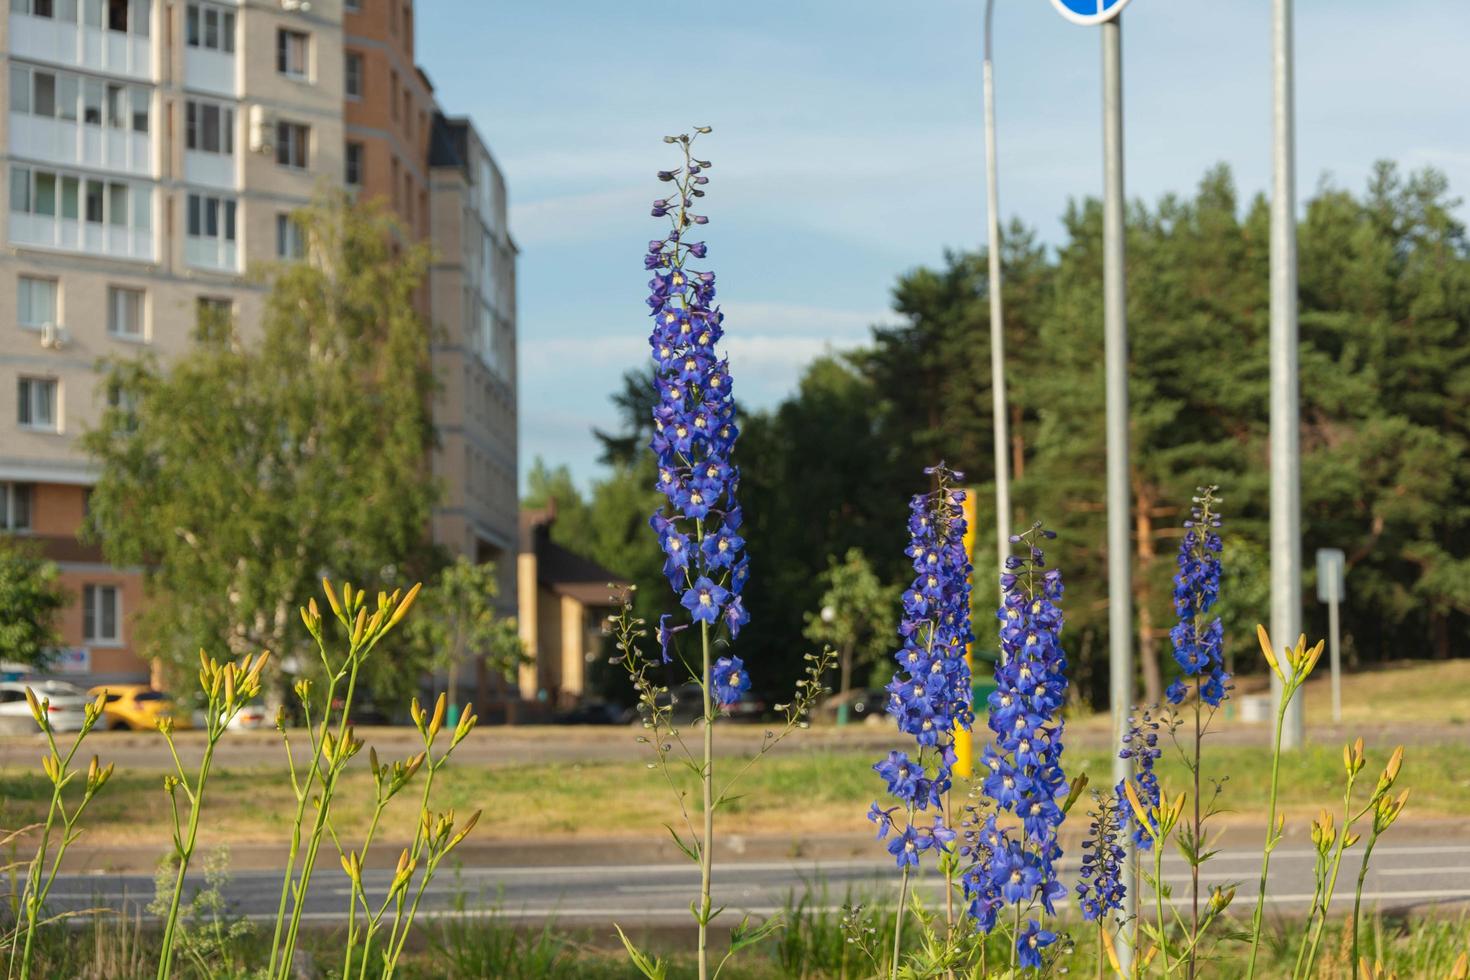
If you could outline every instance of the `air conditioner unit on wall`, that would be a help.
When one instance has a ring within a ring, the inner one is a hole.
[[[280,5],[283,10],[289,12],[300,12],[305,13],[312,10],[310,0],[280,0]]]
[[[46,323],[42,326],[41,335],[41,344],[44,348],[60,350],[67,346],[69,338],[65,327],[54,323]]]
[[[276,120],[263,106],[256,105],[250,107],[249,118],[250,122],[249,137],[249,145],[252,152],[267,154],[274,152],[274,144]]]

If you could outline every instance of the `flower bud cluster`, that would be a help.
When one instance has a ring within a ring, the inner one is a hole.
[[[740,596],[749,572],[741,534],[742,516],[736,498],[739,474],[731,459],[738,432],[728,361],[719,352],[723,315],[715,303],[715,273],[688,268],[686,260],[707,255],[705,243],[684,240],[689,228],[706,220],[690,210],[707,180],[708,161],[695,160],[690,154],[691,136],[670,138],[684,147],[685,166],[658,174],[661,180],[676,184],[677,194],[654,202],[654,217],[670,216],[673,227],[665,238],[650,242],[644,264],[653,273],[647,302],[654,322],[650,338],[656,396],[651,447],[657,458],[657,488],[668,501],[650,520],[665,555],[663,571],[691,621],[674,627],[668,614],[660,619],[658,634],[665,660],[672,660],[674,636],[689,625],[716,626],[723,621],[733,639],[750,619]]]

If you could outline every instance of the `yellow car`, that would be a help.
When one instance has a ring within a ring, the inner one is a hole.
[[[93,698],[105,692],[106,696],[102,725],[108,730],[119,730],[153,731],[156,727],[156,719],[172,715],[176,729],[186,729],[192,727],[188,711],[178,711],[171,696],[144,684],[120,684],[95,687],[89,692]]]

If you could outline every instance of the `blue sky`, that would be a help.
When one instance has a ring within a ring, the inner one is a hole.
[[[701,147],[714,163],[708,201],[710,264],[719,274],[736,392],[749,405],[770,406],[791,390],[804,364],[822,351],[859,345],[887,312],[892,283],[904,270],[940,261],[946,248],[976,248],[985,242],[980,66],[983,0],[742,0],[738,3],[652,4],[592,0],[427,0],[419,5],[419,56],[448,112],[472,116],[508,177],[512,232],[518,241],[522,472],[536,456],[568,465],[583,482],[597,474],[591,426],[608,420],[608,395],[646,353],[641,252],[662,225],[648,216],[647,202],[662,193],[652,173],[674,161],[659,137],[705,123],[716,129]],[[1470,193],[1470,20],[1457,0],[1298,0],[1296,27],[1299,197],[1305,199],[1324,178],[1357,191],[1379,157],[1446,171],[1455,192]],[[1169,191],[1188,192],[1216,161],[1231,164],[1243,196],[1267,187],[1270,164],[1270,4],[1265,0],[1134,0],[1123,29],[1128,194],[1152,200]],[[1045,0],[998,0],[995,24],[1001,206],[1054,242],[1067,200],[1101,188],[1100,32],[1067,24]]]

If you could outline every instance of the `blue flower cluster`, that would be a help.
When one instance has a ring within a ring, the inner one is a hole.
[[[885,810],[874,802],[867,816],[879,826],[878,839],[884,839],[891,828],[898,831],[888,847],[900,866],[917,865],[919,852],[933,848],[948,851],[957,835],[943,814],[943,796],[951,787],[955,754],[953,735],[956,726],[968,730],[973,723],[970,671],[964,655],[972,639],[970,609],[970,566],[964,544],[966,525],[962,508],[965,492],[954,485],[963,477],[942,464],[924,471],[935,480],[935,490],[912,497],[909,522],[910,543],[906,551],[916,575],[903,597],[903,618],[899,630],[902,646],[895,655],[898,668],[886,689],[889,693],[888,713],[896,719],[900,731],[913,736],[918,746],[917,759],[896,750],[874,767],[900,805]],[[912,814],[932,805],[941,811],[929,827],[915,827]],[[900,822],[893,815],[902,809],[907,815]]]
[[[1119,843],[1127,813],[1127,800],[1094,793],[1097,809],[1090,812],[1089,832],[1081,845],[1084,851],[1080,864],[1077,894],[1084,920],[1096,921],[1108,912],[1121,910],[1126,891],[1121,879],[1127,850]]]
[[[961,879],[970,913],[984,932],[992,929],[1001,906],[1039,902],[1049,915],[1065,890],[1056,877],[1055,864],[1062,853],[1056,837],[1064,815],[1058,801],[1068,790],[1061,764],[1063,727],[1059,714],[1067,697],[1066,658],[1061,647],[1063,582],[1059,570],[1047,568],[1038,541],[1056,536],[1037,525],[1011,541],[1026,545],[1027,557],[1009,556],[1001,580],[1003,600],[998,612],[1002,658],[995,671],[997,689],[989,697],[989,725],[996,738],[983,754],[985,795],[995,802],[997,812],[1011,811],[1019,821],[1019,828],[998,828],[993,812],[967,856],[974,863]],[[1039,963],[1039,948],[1056,939],[1037,925],[1016,938],[1022,962]]]
[[[1160,786],[1153,766],[1162,753],[1158,745],[1159,722],[1147,708],[1130,717],[1128,730],[1123,736],[1118,758],[1130,761],[1133,770],[1132,779],[1139,801],[1147,812],[1152,812],[1160,803]],[[1141,850],[1151,850],[1153,839],[1147,830],[1139,825],[1126,799],[1124,785],[1120,782],[1115,788],[1120,815],[1119,826],[1132,826],[1132,833],[1135,844]]]
[[[1222,541],[1216,531],[1222,524],[1213,507],[1219,502],[1214,496],[1215,487],[1203,487],[1195,498],[1190,520],[1184,523],[1186,533],[1177,558],[1178,570],[1174,578],[1174,603],[1178,622],[1170,631],[1175,657],[1184,675],[1169,686],[1165,695],[1172,704],[1179,704],[1188,696],[1188,678],[1194,678],[1200,701],[1216,708],[1227,696],[1229,676],[1224,670],[1223,651],[1223,627],[1220,618],[1207,619],[1218,599],[1220,590]]]
[[[689,623],[673,626],[668,615],[660,619],[658,636],[665,661],[673,659],[675,635],[693,623],[706,628],[724,623],[733,639],[750,619],[740,596],[749,573],[741,532],[742,516],[736,498],[739,474],[730,457],[738,435],[728,362],[718,351],[723,317],[715,302],[715,273],[690,269],[685,261],[707,256],[705,243],[684,240],[689,229],[708,220],[690,211],[695,199],[702,196],[709,163],[689,156],[690,138],[677,137],[685,152],[685,167],[658,173],[660,180],[676,184],[677,194],[654,202],[654,217],[670,216],[673,228],[666,237],[649,243],[644,266],[653,273],[647,302],[654,322],[650,338],[657,396],[651,446],[657,457],[657,486],[668,502],[650,521],[666,557],[663,571],[689,617]],[[733,703],[749,686],[749,675],[737,667],[732,675],[727,665],[726,677],[738,675],[743,683],[724,686]]]

